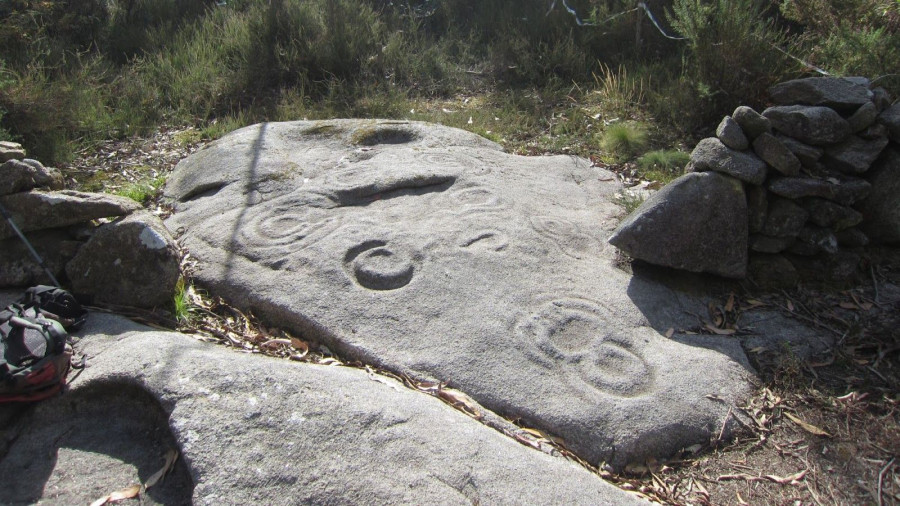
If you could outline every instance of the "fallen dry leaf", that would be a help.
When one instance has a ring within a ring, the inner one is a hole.
[[[99,506],[137,497],[141,490],[141,485],[133,485],[121,490],[113,492],[91,503],[91,506]]]
[[[675,329],[673,328],[669,328],[665,333],[665,337],[667,338],[671,338],[674,334],[675,333]]]
[[[731,293],[727,302],[724,308],[724,312],[728,313],[732,312],[734,309],[735,301],[735,297],[734,293]]]
[[[831,435],[822,429],[806,422],[791,414],[787,412],[784,412],[784,415],[799,426],[808,432],[820,436],[831,437]]]
[[[290,345],[292,340],[281,338],[277,339],[271,339],[264,342],[261,346],[266,347],[275,347],[279,345]]]
[[[808,472],[808,470],[804,470],[794,474],[787,477],[781,477],[774,475],[765,475],[765,478],[776,483],[784,485],[797,485],[799,481],[803,479]]]
[[[736,330],[732,329],[724,329],[716,327],[711,324],[707,323],[705,326],[706,329],[715,334],[720,335],[732,335],[736,333]]]
[[[438,397],[453,406],[464,411],[479,420],[482,416],[477,407],[477,403],[467,395],[460,391],[452,389],[440,388],[437,393]]]
[[[178,458],[178,453],[176,449],[171,449],[167,452],[165,462],[162,468],[148,478],[143,487],[144,491],[155,485],[162,480],[164,476],[170,472]]]

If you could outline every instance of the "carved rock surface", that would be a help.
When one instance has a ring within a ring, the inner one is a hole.
[[[818,107],[798,105],[794,106],[777,106],[766,109],[762,114],[770,120],[774,128],[786,135],[808,144],[817,145],[827,145],[843,141],[851,132],[849,123],[832,109],[825,107]]]
[[[777,84],[769,89],[770,98],[777,104],[784,105],[804,104],[814,106],[825,106],[842,111],[852,111],[870,101],[870,91],[863,85],[848,79],[828,77],[810,77],[812,78],[797,79]]]
[[[0,202],[10,213],[19,229],[24,232],[64,227],[101,218],[122,216],[142,208],[140,204],[128,198],[105,194],[70,191],[55,191],[53,192],[23,192],[0,197]],[[12,237],[16,234],[5,220],[0,220],[0,239]]]
[[[699,313],[707,304],[645,278],[633,277],[613,267],[617,252],[605,242],[622,213],[613,196],[621,187],[612,173],[591,166],[590,161],[566,156],[522,157],[503,153],[496,144],[465,131],[415,122],[337,120],[262,124],[237,130],[179,163],[164,192],[177,208],[167,224],[172,231],[184,227],[180,242],[197,261],[196,278],[236,305],[349,356],[422,379],[446,381],[494,412],[519,418],[565,439],[568,446],[594,464],[605,460],[614,467],[717,437],[730,404],[748,392],[741,348],[719,339],[708,346],[687,346],[661,336],[669,326],[691,325],[685,306]],[[747,222],[741,182],[713,173],[692,175],[688,178],[715,181],[728,195],[705,197],[705,202],[740,202]],[[735,228],[729,221],[728,233],[715,237],[728,251],[700,244],[700,248],[720,258],[747,252],[746,240],[729,242]],[[739,276],[744,261],[738,255],[723,272]],[[712,220],[730,220],[710,212]],[[710,400],[711,392],[726,401]]]
[[[15,406],[0,406],[0,420],[21,420],[25,423],[3,425],[8,447],[0,464],[0,482],[5,503],[87,504],[130,483],[139,483],[160,469],[169,448],[180,452],[172,473],[140,496],[151,504],[524,504],[647,504],[607,483],[575,463],[530,449],[433,398],[409,389],[387,377],[371,375],[360,369],[303,364],[240,353],[177,333],[159,332],[114,315],[91,313],[77,346],[87,357],[87,366],[64,395],[39,403],[30,416],[15,416]],[[21,469],[29,469],[28,480],[21,479]]]
[[[119,305],[149,308],[170,304],[175,291],[175,286],[180,275],[180,256],[175,242],[161,221],[155,215],[141,211],[117,221],[100,226],[78,253],[65,267],[74,293],[94,301]]]
[[[743,185],[735,179],[715,173],[691,173],[678,178],[649,198],[618,227],[609,242],[634,257],[655,264],[696,272],[707,272],[727,277],[740,278],[746,274],[748,229],[748,214]]]

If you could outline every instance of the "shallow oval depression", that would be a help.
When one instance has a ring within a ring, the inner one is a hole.
[[[372,126],[374,127],[360,128],[353,132],[351,140],[354,144],[366,146],[372,146],[380,144],[403,144],[413,142],[420,139],[420,135],[413,130],[394,126]]]

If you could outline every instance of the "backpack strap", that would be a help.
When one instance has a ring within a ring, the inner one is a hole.
[[[50,319],[58,321],[68,330],[77,330],[86,322],[87,312],[70,292],[54,286],[44,285],[39,285],[27,289],[20,302],[24,307],[35,308],[35,312],[41,314]]]

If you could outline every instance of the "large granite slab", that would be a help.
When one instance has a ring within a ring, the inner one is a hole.
[[[621,188],[612,174],[574,156],[523,157],[506,154],[496,144],[461,130],[420,123],[354,120],[259,124],[236,131],[181,162],[164,190],[177,209],[167,223],[197,262],[196,278],[218,294],[277,325],[287,326],[348,356],[424,379],[446,381],[496,412],[552,432],[589,462],[617,467],[707,441],[738,426],[729,410],[750,391],[753,373],[736,338],[697,336],[683,343],[662,336],[666,329],[696,326],[708,300],[649,278],[632,277],[614,266],[615,249],[605,243],[623,211],[611,198]],[[757,332],[769,332],[779,321],[769,319]]]
[[[180,456],[171,474],[142,494],[141,504],[524,504],[646,504],[575,463],[528,448],[433,398],[408,389],[392,379],[345,367],[310,365],[240,353],[177,333],[156,331],[113,315],[92,312],[75,345],[76,355],[87,355],[86,368],[80,375],[70,374],[70,389],[60,396],[31,406],[0,405],[0,501],[4,504],[88,504],[112,492],[145,482],[161,468],[168,452],[176,450]]]

